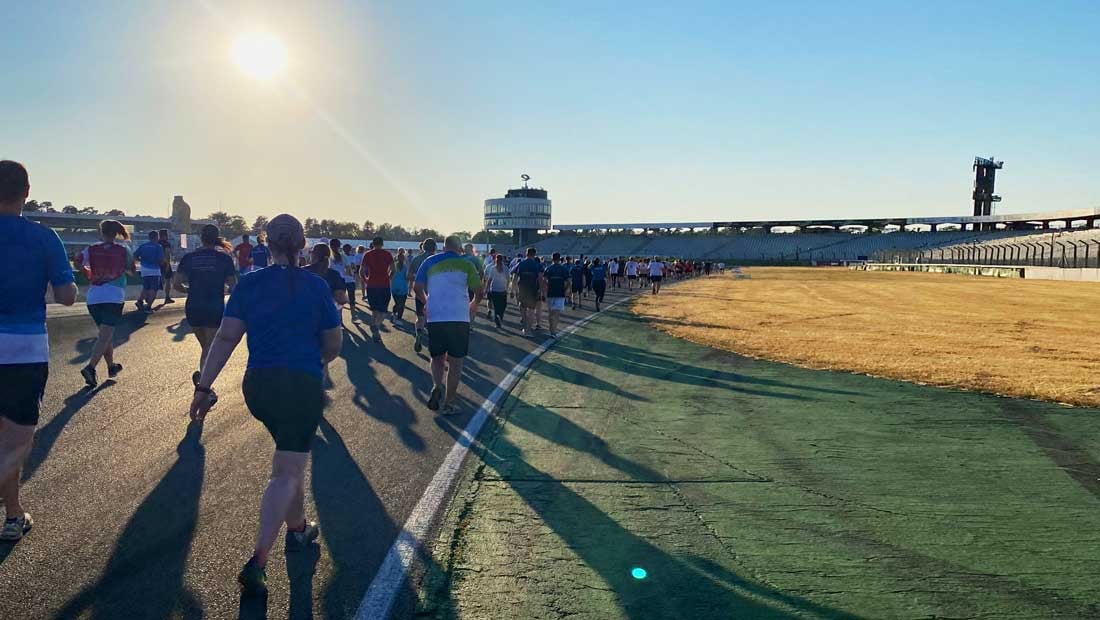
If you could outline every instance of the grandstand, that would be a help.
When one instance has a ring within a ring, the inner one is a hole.
[[[1085,265],[1086,251],[1091,265],[1100,260],[1100,247],[1085,249],[1093,239],[1100,246],[1100,229],[1094,229],[1100,208],[1056,212],[955,217],[891,218],[855,220],[743,221],[739,222],[643,223],[555,225],[556,234],[534,244],[541,254],[584,255],[598,257],[627,256],[669,256],[750,264],[804,264],[837,263],[867,260],[910,260],[920,262],[970,262],[988,259],[990,264],[1007,264],[1011,261],[1035,261],[1062,266]]]

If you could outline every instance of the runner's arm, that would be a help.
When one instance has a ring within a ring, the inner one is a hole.
[[[69,282],[62,285],[56,286],[51,286],[53,293],[53,297],[56,302],[65,306],[72,306],[75,302],[78,290],[75,282]]]
[[[223,318],[217,333],[213,341],[190,407],[190,415],[193,420],[202,420],[211,406],[209,390],[212,385],[244,335],[246,326],[245,322],[239,319],[227,316]],[[208,391],[199,391],[201,388]]]
[[[340,306],[348,305],[348,297],[346,289],[341,289],[339,290],[333,290],[332,293],[334,301]]]
[[[335,327],[337,328],[328,329],[321,332],[321,361],[326,364],[332,361],[338,357],[341,351],[342,343],[342,327]]]
[[[177,291],[185,294],[189,292],[188,283],[188,276],[186,271],[180,271],[175,273],[175,277],[173,284],[173,288]]]
[[[414,291],[415,297],[423,303],[427,302],[426,288],[424,282],[414,282]]]

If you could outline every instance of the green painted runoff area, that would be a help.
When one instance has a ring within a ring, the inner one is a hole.
[[[615,309],[559,343],[537,362],[482,433],[444,518],[420,592],[419,618],[709,619],[714,618],[1095,618],[1100,610],[1100,411],[939,389],[845,373],[815,371],[746,358],[679,340],[653,329],[624,309]]]

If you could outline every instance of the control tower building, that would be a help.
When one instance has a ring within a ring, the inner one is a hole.
[[[484,229],[492,231],[512,231],[515,246],[529,245],[535,241],[538,231],[551,230],[551,203],[546,189],[529,187],[528,183],[530,176],[522,175],[524,184],[522,188],[508,190],[505,197],[488,199],[484,201]]]

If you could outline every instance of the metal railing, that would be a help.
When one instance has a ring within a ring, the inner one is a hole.
[[[872,258],[877,262],[1010,266],[1042,266],[1072,268],[1100,268],[1100,240],[1058,240],[1053,234],[1048,240],[990,244],[973,243],[934,248],[906,250],[886,250],[875,253]]]

